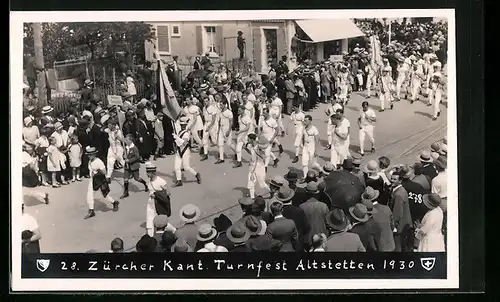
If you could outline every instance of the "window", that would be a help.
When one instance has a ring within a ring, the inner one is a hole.
[[[216,27],[214,26],[206,26],[204,27],[205,39],[205,51],[209,53],[217,53],[216,44],[215,45],[216,39]]]
[[[174,37],[179,37],[181,36],[180,27],[179,25],[172,25],[172,32],[171,36]]]
[[[170,42],[169,29],[167,25],[158,25],[156,28],[157,43],[158,51],[161,54],[170,54]]]

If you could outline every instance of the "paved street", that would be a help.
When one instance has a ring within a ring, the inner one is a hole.
[[[82,182],[71,184],[57,189],[47,188],[51,201],[50,205],[41,204],[30,197],[25,197],[26,212],[34,216],[39,222],[42,233],[41,248],[43,252],[65,252],[76,253],[91,250],[106,252],[112,239],[118,236],[124,240],[125,249],[132,250],[137,241],[145,232],[147,192],[139,191],[143,186],[132,181],[130,186],[131,196],[120,203],[120,210],[116,213],[111,211],[111,206],[100,200],[95,202],[96,217],[88,220],[82,219],[87,211],[85,196],[88,179]],[[392,163],[413,163],[420,151],[446,135],[446,127],[447,113],[445,105],[441,104],[442,112],[441,117],[436,121],[431,121],[432,109],[422,102],[416,102],[412,105],[404,99],[395,104],[394,110],[377,113],[377,122],[375,130],[376,150],[375,154],[366,153],[364,161],[384,155],[389,157]],[[171,189],[172,212],[171,223],[176,226],[180,225],[178,212],[182,205],[192,203],[199,206],[202,213],[201,218],[210,222],[216,215],[223,212],[234,220],[241,216],[241,211],[236,200],[247,192],[246,187],[248,168],[247,164],[237,169],[232,169],[232,161],[226,160],[226,164],[214,165],[217,154],[216,148],[212,148],[209,161],[200,162],[197,154],[191,157],[192,166],[202,175],[202,185],[196,184],[194,176],[185,173],[186,179],[183,187]],[[358,129],[356,122],[364,95],[354,93],[344,113],[351,123],[351,152],[359,152]],[[300,162],[292,165],[291,160],[293,153],[293,136],[288,136],[281,139],[285,152],[282,156],[278,168],[269,168],[267,177],[271,177],[276,174],[284,175],[290,166],[301,169]],[[172,184],[174,179],[173,166],[173,155],[155,162],[158,168],[158,174]],[[326,105],[321,105],[320,108],[310,113],[321,134],[322,143],[326,144],[326,117],[324,113]],[[120,181],[112,181],[110,194],[116,199],[122,194],[121,172],[114,172]],[[319,147],[319,164],[329,160],[329,152]],[[372,97],[369,101],[374,110],[379,110],[379,99]],[[144,166],[141,170],[142,177],[146,178]],[[365,149],[370,149],[370,143],[366,140]],[[249,156],[244,153],[244,162]],[[256,194],[262,192],[257,189]],[[284,123],[288,122],[287,116]]]

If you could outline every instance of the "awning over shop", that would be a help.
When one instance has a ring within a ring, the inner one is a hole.
[[[364,35],[354,22],[349,19],[317,19],[313,20],[297,20],[296,22],[305,33],[311,38],[313,42],[320,42],[350,38],[362,36]]]

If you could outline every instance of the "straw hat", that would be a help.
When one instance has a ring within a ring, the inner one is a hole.
[[[199,227],[197,237],[198,241],[202,242],[206,242],[211,240],[217,236],[217,230],[209,224],[203,224]]]
[[[27,117],[23,119],[25,120],[23,121],[25,126],[26,126],[31,123],[32,123],[34,119],[30,116]]]
[[[181,220],[187,223],[193,222],[197,220],[200,216],[201,214],[200,209],[196,206],[192,204],[186,204],[181,208],[179,212]]]
[[[155,172],[157,168],[156,167],[154,164],[148,161],[148,162],[145,163],[145,166],[146,172]]]
[[[44,115],[45,115],[52,112],[54,109],[50,106],[44,106],[42,109],[41,113]]]
[[[362,167],[362,171],[366,173],[375,173],[379,171],[379,166],[376,160],[370,160]]]
[[[94,155],[98,153],[97,149],[95,147],[87,146],[85,150],[85,153],[89,155]]]
[[[184,239],[180,238],[176,240],[176,242],[172,245],[171,250],[171,252],[192,252],[192,248]]]
[[[419,156],[416,158],[420,161],[425,163],[429,163],[432,162],[432,159],[430,151],[426,150],[423,150]]]

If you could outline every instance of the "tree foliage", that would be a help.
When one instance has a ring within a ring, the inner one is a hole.
[[[143,52],[144,41],[154,39],[155,35],[153,27],[149,24],[142,22],[90,22],[80,23],[75,22],[71,23],[42,23],[42,36],[45,64],[49,65],[56,61],[74,59],[85,57],[92,59],[113,56],[118,52],[127,53],[130,60],[132,55]],[[33,31],[30,23],[24,23],[24,54],[30,54],[34,53]]]

